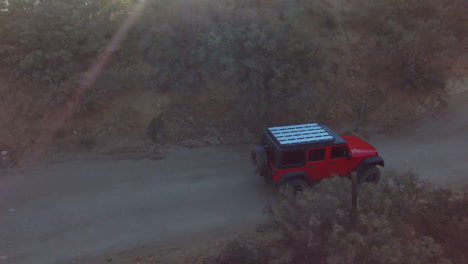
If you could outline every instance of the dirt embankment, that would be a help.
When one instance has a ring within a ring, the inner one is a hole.
[[[205,92],[197,96],[178,96],[165,93],[160,93],[150,89],[122,89],[102,97],[102,101],[91,108],[83,107],[84,111],[79,111],[57,131],[50,131],[50,124],[63,110],[68,98],[66,93],[44,87],[39,87],[29,83],[16,83],[2,82],[0,86],[0,149],[3,153],[0,166],[5,167],[14,166],[23,155],[38,145],[37,138],[45,134],[51,134],[53,144],[39,147],[45,152],[42,157],[67,160],[81,156],[90,156],[118,158],[146,158],[155,159],[163,157],[165,152],[161,146],[166,144],[193,147],[251,143],[263,125],[257,121],[247,120],[239,114],[239,108],[233,95],[221,94],[214,88],[210,88]],[[368,136],[380,133],[386,134],[399,128],[430,109],[443,109],[444,105],[428,99],[422,100],[417,97],[410,97],[400,92],[387,95],[380,105],[364,112],[361,133]],[[462,92],[466,87],[466,68],[459,62],[451,70],[454,77],[447,85],[450,94]],[[300,108],[272,117],[271,124],[294,122],[311,122],[306,118],[312,109],[304,109]],[[352,130],[357,122],[359,112],[334,120],[329,124],[340,132]]]
[[[23,155],[34,148],[43,151],[42,157],[67,160],[81,156],[94,156],[118,158],[159,158],[161,154],[158,148],[152,144],[147,134],[148,125],[154,117],[159,115],[170,100],[170,96],[166,94],[156,93],[150,90],[136,89],[121,91],[111,95],[94,108],[86,111],[77,112],[56,131],[50,129],[50,124],[56,121],[58,116],[64,111],[68,98],[64,95],[58,99],[61,95],[52,89],[30,85],[21,85],[4,82],[0,87],[0,149],[4,154],[0,167],[7,167],[16,165]],[[37,140],[45,135],[52,137],[52,145],[43,146]]]

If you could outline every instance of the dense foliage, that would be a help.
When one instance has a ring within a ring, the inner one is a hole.
[[[359,226],[354,230],[350,225],[350,181],[339,178],[332,178],[323,182],[311,190],[297,196],[288,193],[278,206],[268,210],[268,221],[259,228],[259,232],[253,241],[235,241],[229,244],[220,255],[205,262],[227,264],[234,263],[289,263],[293,264],[312,263],[459,263],[466,263],[466,246],[463,241],[468,234],[468,191],[456,191],[432,186],[411,173],[399,174],[387,174],[378,185],[366,184],[359,189]]]
[[[121,20],[126,6],[123,1],[97,1],[75,0],[69,1],[49,0],[43,1],[14,0],[8,2],[7,9],[0,13],[0,43],[1,65],[12,77],[48,83],[55,83],[63,81],[85,70],[91,60],[95,58],[103,48],[116,29],[114,22]]]
[[[107,79],[130,86],[134,84],[151,88],[182,93],[198,93],[212,87],[232,98],[245,117],[272,117],[271,106],[283,112],[308,107],[307,118],[332,119],[352,112],[364,97],[374,98],[375,105],[390,88],[410,92],[429,92],[437,94],[444,90],[448,75],[446,68],[449,56],[459,49],[463,32],[463,0],[442,1],[394,0],[360,2],[340,0],[271,0],[267,1],[239,0],[150,0],[146,1],[128,0],[3,0],[0,15],[0,70],[13,78],[55,84],[64,82],[86,71],[138,3],[146,3],[146,7],[132,33],[118,52],[111,66],[101,78],[105,87]]]

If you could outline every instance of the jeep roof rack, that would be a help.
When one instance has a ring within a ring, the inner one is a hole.
[[[281,146],[289,146],[299,144],[306,144],[324,142],[330,142],[335,141],[335,137],[329,133],[329,129],[316,123],[305,124],[273,127],[267,128]]]

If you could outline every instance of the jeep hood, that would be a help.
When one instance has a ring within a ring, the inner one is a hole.
[[[355,136],[342,136],[343,139],[347,141],[351,149],[353,156],[377,156],[378,154],[376,149],[371,145],[370,144],[359,137]]]

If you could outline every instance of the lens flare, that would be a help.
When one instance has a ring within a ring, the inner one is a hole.
[[[52,142],[53,136],[59,128],[63,126],[65,122],[71,118],[73,114],[73,110],[77,107],[88,90],[90,90],[98,77],[106,67],[113,54],[119,49],[121,44],[126,38],[129,32],[133,27],[142,13],[148,0],[139,0],[134,9],[111,39],[105,50],[96,60],[89,70],[85,74],[83,79],[69,101],[64,108],[50,125],[50,129],[45,133],[39,136],[30,150],[25,152],[19,163],[19,167],[8,171],[8,175],[2,179],[0,186],[0,202],[4,201],[4,198],[13,190],[15,185],[19,184],[24,178],[26,168],[30,167],[38,161],[40,156],[45,152]]]

